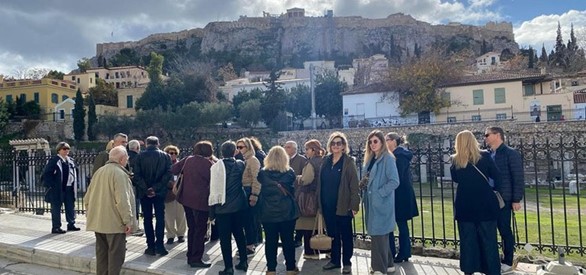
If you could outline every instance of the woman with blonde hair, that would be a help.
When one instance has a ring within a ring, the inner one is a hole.
[[[317,190],[320,211],[323,215],[325,221],[327,234],[332,238],[331,259],[326,265],[322,267],[325,270],[339,269],[344,264],[342,271],[345,275],[351,273],[351,260],[353,253],[353,241],[352,218],[359,210],[360,200],[358,178],[355,160],[349,156],[349,147],[346,135],[344,133],[336,131],[331,134],[328,140],[327,149],[329,153],[324,159],[320,173],[320,183]]]
[[[237,141],[237,149],[243,156],[245,164],[245,169],[242,178],[242,184],[247,197],[249,207],[246,208],[244,219],[245,223],[244,227],[247,247],[247,255],[252,256],[255,252],[255,244],[258,243],[257,236],[258,238],[257,225],[257,216],[254,208],[256,205],[260,191],[260,184],[257,179],[259,170],[261,166],[259,161],[255,156],[255,150],[250,139],[248,138],[242,138]]]
[[[305,143],[305,154],[307,161],[302,171],[301,175],[297,176],[295,195],[301,211],[301,216],[297,221],[295,229],[303,237],[304,249],[304,258],[309,259],[319,260],[319,252],[310,248],[310,238],[312,237],[315,226],[317,210],[317,188],[319,184],[320,175],[320,171],[325,151],[322,147],[320,142],[314,138]]]
[[[388,272],[394,272],[393,257],[389,244],[389,234],[395,229],[395,190],[399,185],[399,177],[396,165],[395,157],[388,151],[384,143],[384,135],[382,131],[378,130],[373,130],[368,136],[365,151],[364,161],[363,165],[366,171],[366,185],[364,186],[363,195],[365,210],[366,226],[368,233],[371,237],[371,266],[374,274],[385,274]]]
[[[299,271],[296,266],[294,240],[293,234],[296,220],[299,216],[299,209],[292,194],[295,193],[294,183],[296,178],[293,169],[289,167],[289,158],[284,148],[280,146],[275,146],[270,149],[268,154],[264,160],[264,168],[261,169],[258,175],[258,179],[261,185],[260,202],[260,218],[265,231],[265,255],[267,262],[267,275],[272,275],[276,274],[277,259],[277,244],[280,237],[281,238],[287,274],[292,275],[297,274]]]
[[[452,157],[452,165],[450,169],[452,181],[458,183],[455,201],[454,211],[455,219],[458,223],[458,227],[460,243],[460,269],[466,274],[472,274],[477,271],[488,275],[500,274],[500,262],[497,243],[497,220],[499,213],[499,204],[493,189],[499,185],[501,180],[498,170],[488,151],[479,150],[479,145],[472,132],[465,130],[457,134],[455,144],[455,153]],[[489,184],[488,178],[493,179],[495,187]]]

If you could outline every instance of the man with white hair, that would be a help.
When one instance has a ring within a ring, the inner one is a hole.
[[[140,143],[138,140],[134,139],[128,142],[128,153],[129,157],[128,164],[127,168],[131,171],[129,172],[134,172],[134,170],[133,166],[136,159],[136,158],[140,152]],[[140,199],[137,195],[136,198],[135,202],[136,206],[136,218],[138,223],[139,217],[139,213],[140,213],[139,209],[140,205]],[[139,225],[132,234],[134,236],[144,236],[144,232],[140,227]],[[135,189],[134,190],[135,194],[137,193],[136,184],[134,180],[132,180],[133,185]],[[130,178],[133,179],[133,177]]]
[[[135,197],[130,178],[130,173],[124,168],[128,161],[128,155],[124,146],[117,146],[110,150],[106,164],[97,170],[92,179],[94,183],[90,185],[84,199],[87,218],[86,227],[87,231],[94,231],[96,238],[96,274],[119,274],[125,259],[126,245],[126,235],[130,234],[136,225],[135,205]]]

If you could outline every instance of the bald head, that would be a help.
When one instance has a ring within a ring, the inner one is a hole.
[[[121,145],[113,148],[109,151],[109,160],[118,163],[123,166],[126,166],[126,164],[128,160],[128,155],[125,147]]]

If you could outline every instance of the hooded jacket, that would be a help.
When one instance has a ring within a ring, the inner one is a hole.
[[[397,221],[407,221],[419,215],[414,190],[412,185],[411,162],[413,155],[409,150],[399,145],[393,152],[396,158],[396,162],[400,183],[399,187],[395,191],[395,213]]]

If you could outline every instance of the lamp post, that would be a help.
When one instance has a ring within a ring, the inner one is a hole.
[[[309,68],[310,76],[310,81],[311,101],[311,111],[312,129],[316,131],[316,116],[315,105],[314,76],[314,65],[310,64]]]

